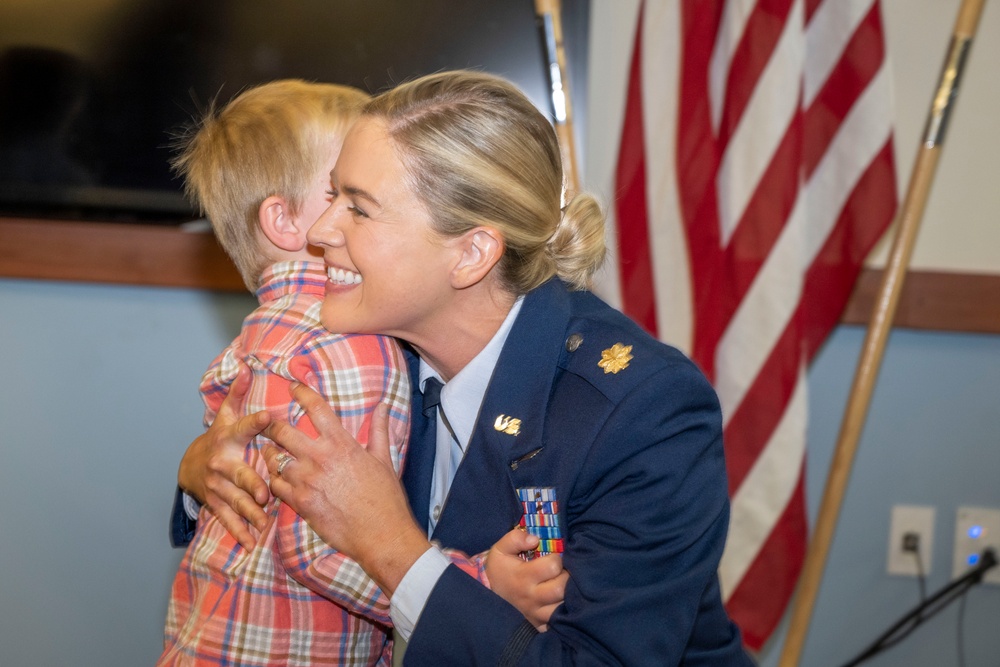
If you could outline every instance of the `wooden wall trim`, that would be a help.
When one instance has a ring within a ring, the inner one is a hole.
[[[930,330],[977,333],[1000,333],[1000,275],[922,271],[908,271],[894,321],[894,327]],[[882,270],[866,269],[862,273],[842,318],[842,323],[867,325],[881,286]]]
[[[0,217],[0,276],[6,277],[205,289],[244,293],[246,289],[232,264],[210,233],[185,231],[181,227],[114,223],[38,220]],[[1000,334],[1000,275],[919,271],[910,271],[907,276],[894,324],[898,328]],[[866,325],[878,293],[882,271],[867,268],[862,274],[842,318],[844,324]]]
[[[168,226],[91,222],[0,218],[0,276],[8,277],[172,287],[197,288],[226,291],[247,291],[242,280],[228,257],[209,231],[187,231],[176,225]]]

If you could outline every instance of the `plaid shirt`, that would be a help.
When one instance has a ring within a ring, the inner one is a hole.
[[[289,507],[272,497],[265,508],[270,520],[252,551],[245,551],[207,509],[202,510],[194,539],[187,549],[174,582],[165,629],[165,649],[159,665],[359,665],[388,664],[391,646],[386,627],[390,622],[388,600],[356,563],[328,547]],[[326,276],[322,263],[283,262],[268,268],[257,295],[261,305],[245,321],[240,335],[213,363],[204,376],[201,389],[206,406],[206,425],[212,422],[242,362],[252,367],[253,381],[244,406],[245,413],[267,409],[274,418],[284,420],[315,436],[315,429],[287,391],[292,380],[307,384],[323,395],[336,410],[346,429],[366,444],[371,412],[383,400],[390,407],[390,441],[397,471],[408,440],[409,381],[402,352],[394,339],[379,336],[331,334],[322,327],[319,317]],[[259,450],[265,439],[258,437],[248,445],[244,457],[266,481],[269,475]],[[456,561],[470,574],[484,580],[482,562],[455,554]]]

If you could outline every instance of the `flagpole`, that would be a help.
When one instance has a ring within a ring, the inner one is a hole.
[[[564,177],[564,187],[568,192],[566,197],[567,201],[580,190],[577,170],[575,144],[572,122],[572,109],[568,75],[566,67],[561,16],[561,0],[535,0],[535,12],[543,21],[547,61],[549,72],[554,123],[560,145]]]
[[[962,0],[948,52],[900,212],[899,222],[859,360],[830,468],[822,501],[793,605],[790,626],[778,667],[794,667],[798,665],[840,509],[881,361],[942,147],[950,115],[957,99],[958,87],[985,0]]]

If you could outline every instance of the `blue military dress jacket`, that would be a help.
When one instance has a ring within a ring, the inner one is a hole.
[[[564,603],[552,614],[547,633],[536,633],[517,610],[452,565],[437,582],[411,636],[405,656],[405,665],[753,665],[723,607],[716,573],[727,533],[729,509],[719,406],[716,395],[701,372],[682,353],[653,339],[626,317],[588,292],[573,292],[555,278],[528,294],[500,355],[464,460],[458,469],[432,538],[443,546],[474,554],[487,550],[525,514],[517,490],[545,489],[556,496],[566,569],[571,573]],[[403,478],[418,525],[426,526],[435,449],[431,420],[424,418],[418,384],[414,382],[411,440]],[[172,540],[183,546],[194,529],[177,501],[172,518]],[[412,377],[416,377],[416,357],[411,357]]]
[[[564,604],[553,613],[548,632],[538,634],[512,606],[451,565],[433,590],[410,639],[405,656],[405,665],[585,664],[604,665],[751,665],[737,630],[723,609],[716,572],[727,532],[729,508],[719,406],[716,395],[700,371],[678,351],[653,339],[627,318],[588,292],[572,292],[555,278],[528,294],[503,348],[463,462],[458,469],[432,538],[443,546],[474,554],[486,550],[521,520],[524,510],[517,491],[545,489],[556,497],[565,564],[570,576]],[[403,479],[418,525],[426,525],[435,446],[415,381],[412,437]]]

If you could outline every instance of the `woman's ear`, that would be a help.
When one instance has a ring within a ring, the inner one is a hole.
[[[483,280],[500,260],[505,249],[505,242],[499,231],[491,227],[477,227],[454,239],[457,248],[460,252],[459,260],[453,268],[451,274],[452,286],[458,289],[463,289],[474,285]]]
[[[306,233],[309,229],[303,229],[296,216],[292,215],[290,206],[286,199],[277,195],[273,195],[266,198],[261,204],[258,210],[258,220],[262,232],[273,245],[283,250],[291,252],[298,252],[307,246]]]

